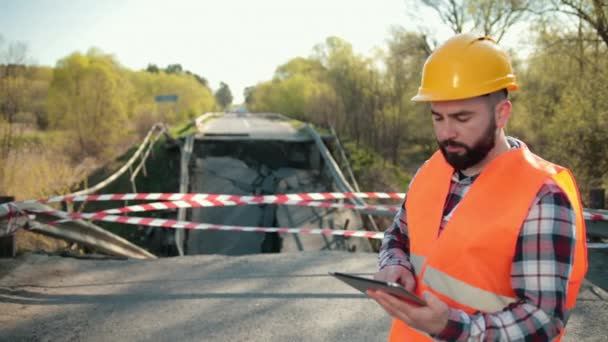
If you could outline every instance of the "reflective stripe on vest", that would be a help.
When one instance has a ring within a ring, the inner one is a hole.
[[[493,312],[501,310],[506,306],[517,301],[517,297],[502,296],[483,289],[477,288],[465,282],[451,276],[433,267],[429,266],[424,271],[424,276],[421,281],[425,285],[429,287],[434,291],[442,295],[453,299],[458,302],[485,312]],[[416,254],[410,254],[410,261],[415,269],[416,274],[420,274],[426,259]]]
[[[496,312],[501,310],[508,305],[517,301],[517,297],[509,297],[496,294],[473,286],[465,282],[450,276],[430,266],[426,268],[422,282],[436,292],[452,299],[457,302],[484,312]]]

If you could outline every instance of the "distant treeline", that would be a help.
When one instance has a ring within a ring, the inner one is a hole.
[[[2,156],[6,157],[8,153],[14,146],[15,124],[29,124],[43,130],[61,130],[83,156],[94,156],[113,151],[113,146],[132,133],[149,129],[154,121],[163,121],[172,123],[199,115],[216,107],[215,99],[205,80],[199,76],[182,70],[180,65],[171,65],[164,71],[150,66],[151,71],[133,71],[121,66],[114,57],[92,48],[86,54],[74,53],[60,60],[54,68],[8,64],[0,65],[0,92],[2,140]],[[178,102],[155,103],[155,95],[174,94],[179,96]]]
[[[97,49],[91,49],[85,54],[76,52],[58,61],[55,67],[35,66],[28,62],[27,47],[20,43],[3,43],[0,36],[0,186],[3,192],[19,196],[40,196],[69,191],[91,168],[107,162],[140,140],[156,121],[171,124],[194,118],[206,112],[219,109],[214,95],[203,77],[183,69],[178,63],[162,69],[152,64],[145,70],[133,71],[121,65],[116,58]],[[177,102],[155,102],[155,96],[168,94],[178,96]]]
[[[513,62],[521,89],[510,96],[515,107],[506,133],[522,139],[537,153],[547,159],[572,168],[585,194],[591,187],[608,186],[608,27],[608,1],[581,1],[578,13],[574,7],[577,3],[562,1],[527,2],[483,1],[455,1],[475,6],[451,7],[452,1],[422,1],[442,14],[446,23],[457,33],[469,25],[473,30],[500,38],[519,20],[534,22],[526,33],[533,46],[525,59],[512,50]],[[333,125],[341,137],[354,141],[357,145],[372,149],[378,156],[411,173],[436,149],[428,105],[414,104],[410,100],[417,90],[424,61],[438,44],[427,35],[394,27],[387,41],[387,48],[370,57],[355,53],[350,43],[333,36],[315,47],[311,57],[295,57],[277,68],[272,79],[246,89],[245,96],[248,108],[253,111],[279,112],[323,126]],[[537,14],[539,6],[551,7],[556,15]]]

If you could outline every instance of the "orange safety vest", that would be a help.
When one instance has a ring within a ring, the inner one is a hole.
[[[569,170],[548,162],[533,154],[527,148],[523,147],[503,153],[490,162],[483,170],[459,204],[440,235],[439,230],[443,217],[444,206],[454,169],[447,163],[440,152],[436,152],[418,173],[407,194],[406,208],[408,229],[410,241],[410,260],[414,266],[417,283],[416,293],[421,296],[424,291],[430,291],[452,308],[461,309],[471,315],[476,311],[497,312],[519,300],[511,286],[510,275],[518,237],[523,223],[540,188],[550,177],[565,192],[574,210],[576,223],[574,261],[566,296],[566,317],[575,304],[580,287],[587,269],[586,233],[580,197],[574,178]],[[432,341],[431,337],[408,326],[403,322],[394,318],[389,341]]]

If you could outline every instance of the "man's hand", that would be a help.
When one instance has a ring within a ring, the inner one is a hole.
[[[427,303],[427,306],[420,307],[402,300],[394,296],[380,290],[368,290],[367,294],[381,305],[389,315],[402,321],[413,328],[424,331],[430,334],[437,334],[443,330],[448,322],[449,307],[441,300],[429,292],[424,292],[424,298]]]
[[[416,281],[414,275],[409,270],[402,266],[394,265],[390,266],[387,266],[378,272],[374,275],[374,279],[383,281],[388,282],[393,282],[401,284],[406,290],[413,292],[416,286]]]

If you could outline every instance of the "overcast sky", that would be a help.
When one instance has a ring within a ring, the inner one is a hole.
[[[408,13],[405,0],[311,0],[301,1],[279,0],[173,0],[167,1],[135,0],[0,0],[0,33],[6,42],[21,41],[27,44],[30,57],[36,64],[54,66],[57,61],[75,51],[85,52],[93,46],[113,55],[126,67],[136,70],[145,69],[149,62],[165,68],[168,64],[179,63],[185,68],[206,78],[215,92],[221,80],[229,85],[237,103],[243,101],[243,88],[271,78],[276,67],[297,56],[309,56],[315,44],[321,43],[329,36],[334,35],[344,39],[352,44],[356,52],[369,55],[375,47],[384,47],[391,26],[398,25],[413,29],[422,21],[435,28],[438,37],[447,37],[449,32],[431,11],[420,12],[416,24]]]

